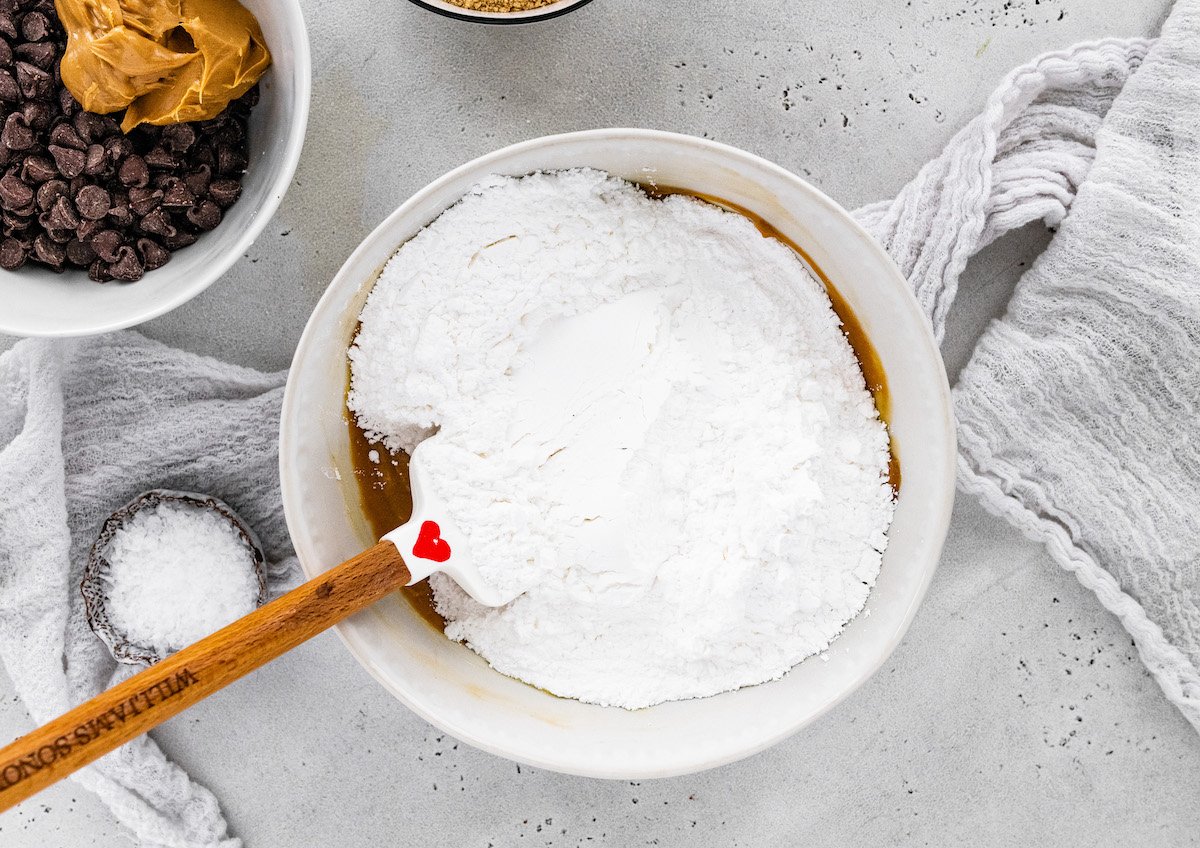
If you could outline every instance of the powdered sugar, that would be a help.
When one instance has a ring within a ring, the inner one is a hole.
[[[504,609],[483,609],[441,574],[432,578],[449,637],[463,640],[500,670],[564,696],[633,708],[671,699],[702,696],[771,679],[826,646],[862,607],[878,572],[892,510],[886,434],[823,287],[791,249],[760,235],[748,219],[689,198],[650,199],[635,186],[595,171],[577,170],[487,181],[401,248],[385,269],[362,312],[362,328],[351,354],[353,377],[349,403],[361,426],[396,450],[421,446],[426,469],[484,575],[500,589],[525,592]]]
[[[170,502],[140,509],[111,537],[106,558],[110,564],[106,577],[106,608],[113,626],[132,643],[152,648],[161,656],[180,649],[255,610],[259,589],[251,551],[228,520],[213,510]]]

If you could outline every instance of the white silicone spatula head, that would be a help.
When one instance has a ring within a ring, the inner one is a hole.
[[[465,536],[458,530],[428,480],[428,474],[423,461],[423,452],[419,444],[412,454],[409,467],[413,506],[412,516],[408,522],[382,537],[395,545],[404,559],[412,578],[408,585],[412,585],[439,571],[447,574],[476,601],[486,606],[499,607],[511,602],[517,594],[501,594],[482,577],[475,565]]]

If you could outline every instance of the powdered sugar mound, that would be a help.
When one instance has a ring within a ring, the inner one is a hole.
[[[492,177],[398,250],[370,295],[352,357],[350,405],[362,427],[396,449],[411,450],[419,443],[431,479],[486,578],[502,589],[525,592],[504,609],[483,609],[441,574],[431,578],[449,637],[464,641],[501,671],[567,697],[634,708],[672,699],[702,696],[779,677],[798,661],[826,647],[863,605],[879,569],[892,509],[886,434],[828,296],[798,256],[738,215],[689,198],[650,199],[635,186],[597,171],[577,170],[518,178]]]

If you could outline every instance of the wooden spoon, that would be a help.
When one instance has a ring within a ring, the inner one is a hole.
[[[462,538],[427,485],[418,447],[412,456],[413,517],[371,548],[106,691],[0,750],[0,813],[159,724],[404,585],[410,585],[438,570],[445,571],[481,604],[499,607],[513,598],[499,594],[480,577]]]
[[[389,541],[382,541],[366,551],[132,677],[19,739],[0,751],[0,812],[7,809],[168,719],[409,582],[409,572],[397,548]]]

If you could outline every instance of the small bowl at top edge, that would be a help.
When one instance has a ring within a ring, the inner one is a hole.
[[[445,17],[475,23],[503,25],[525,24],[549,20],[579,9],[591,2],[591,0],[559,0],[537,8],[514,12],[486,12],[473,10],[451,3],[446,0],[409,0],[415,5]]]

